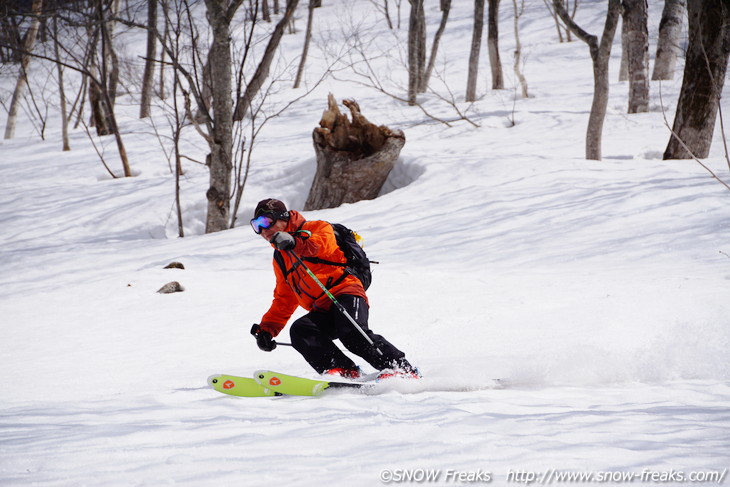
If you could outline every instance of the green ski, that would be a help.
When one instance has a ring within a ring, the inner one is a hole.
[[[372,383],[342,382],[334,382],[323,380],[309,379],[280,373],[267,370],[257,370],[254,375],[254,379],[261,387],[284,395],[315,396],[321,395],[327,388],[360,388],[367,385],[372,385]]]
[[[268,397],[282,395],[268,388],[261,386],[258,382],[251,378],[221,374],[208,377],[208,384],[214,389],[219,392],[234,396],[249,397]]]

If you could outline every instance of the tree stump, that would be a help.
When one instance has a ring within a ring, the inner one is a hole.
[[[377,197],[390,172],[396,164],[400,151],[405,143],[405,136],[401,130],[392,130],[385,126],[377,126],[368,121],[361,113],[359,105],[353,100],[343,100],[343,104],[350,110],[352,121],[339,111],[335,98],[331,93],[328,97],[328,108],[324,111],[320,124],[313,132],[313,140],[316,156],[317,170],[304,209],[305,211],[326,208],[333,208],[345,203],[351,203]]]

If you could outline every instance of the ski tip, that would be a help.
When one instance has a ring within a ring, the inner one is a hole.
[[[208,386],[213,387],[217,384],[218,384],[221,376],[221,374],[216,374],[212,375],[207,378],[207,382]]]

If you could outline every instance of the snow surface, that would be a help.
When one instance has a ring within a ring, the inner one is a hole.
[[[592,94],[592,73],[587,48],[581,41],[560,44],[542,1],[530,0],[520,26],[531,99],[514,99],[512,7],[501,2],[501,49],[508,89],[492,92],[484,48],[478,100],[467,113],[479,128],[461,120],[448,127],[368,87],[346,81],[354,76],[341,70],[281,116],[270,121],[259,136],[236,230],[203,236],[207,169],[186,159],[182,191],[186,238],[177,238],[173,176],[150,122],[138,120],[134,96],[121,99],[117,107],[135,178],[110,179],[81,128],[71,132],[71,152],[62,152],[57,117],[51,116],[42,142],[23,112],[15,140],[0,142],[0,485],[76,486],[81,485],[334,485],[369,486],[439,473],[433,485],[546,482],[555,472],[636,473],[635,483],[676,483],[676,473],[723,472],[730,464],[730,193],[694,161],[661,161],[669,135],[662,116],[658,82],[651,82],[652,112],[626,115],[628,85],[616,81],[620,54],[619,38],[612,53],[611,92],[600,162],[584,160],[584,136]],[[405,130],[407,142],[381,198],[305,214],[309,218],[343,222],[363,235],[369,256],[378,261],[371,290],[371,327],[403,349],[426,377],[417,384],[394,384],[367,395],[340,391],[322,397],[238,398],[220,395],[205,385],[213,373],[249,375],[259,367],[311,376],[309,366],[289,347],[261,353],[247,332],[269,306],[273,280],[269,248],[246,224],[257,200],[277,196],[296,210],[302,207],[315,169],[310,132],[318,123],[328,93],[358,101],[369,120]],[[315,83],[326,60],[322,39],[339,36],[357,21],[365,38],[391,47],[390,35],[371,1],[327,1],[316,12],[317,36],[307,69],[307,83]],[[454,4],[437,65],[462,111],[471,28],[471,3]],[[606,2],[582,2],[576,19],[591,33],[601,33]],[[391,90],[403,96],[405,70],[370,46]],[[718,122],[708,167],[730,180]],[[298,57],[307,8],[298,9],[300,33],[283,38],[283,58],[290,62]],[[674,81],[661,83],[662,99],[671,123],[681,82],[681,62]],[[191,128],[184,136],[186,156],[203,161],[206,145]],[[426,109],[445,119],[454,113],[433,95],[421,95]],[[652,61],[662,2],[650,2]],[[111,137],[101,143],[112,169],[121,171]],[[173,279],[181,282],[186,292],[161,296],[156,290]],[[436,2],[428,2],[429,42],[440,18]],[[15,80],[6,66],[0,84],[6,105]],[[144,52],[141,34],[129,34],[127,53]],[[36,86],[52,76],[37,62],[31,67]],[[154,123],[162,133],[168,126],[159,108]],[[270,96],[275,103],[291,96],[288,88]],[[163,270],[170,261],[182,261],[186,270]],[[494,388],[493,378],[506,379],[507,388]],[[448,89],[436,78],[434,85],[447,97]]]

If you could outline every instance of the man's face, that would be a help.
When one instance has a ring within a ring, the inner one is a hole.
[[[273,225],[268,228],[263,228],[260,234],[268,243],[271,239],[275,233],[280,231],[284,231],[287,226],[288,221],[284,220],[277,220]]]

